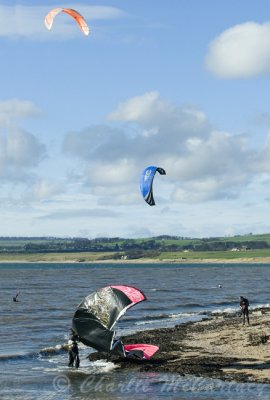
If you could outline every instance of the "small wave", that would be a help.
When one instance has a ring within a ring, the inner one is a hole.
[[[163,313],[165,314],[161,314],[151,315],[151,319],[153,320],[157,320],[162,319],[169,318],[169,315],[171,314]],[[140,316],[142,317],[138,318],[138,322],[146,321],[149,320],[149,315],[144,315],[146,316]],[[135,324],[137,324],[136,321]]]
[[[104,360],[100,360],[92,362],[91,361],[92,367],[98,368],[99,372],[109,372],[114,369],[118,367],[117,366],[111,362],[103,361]]]
[[[134,317],[126,317],[124,321],[126,323],[132,323],[133,326],[138,326],[149,325],[154,324],[155,325],[159,324],[161,326],[167,322],[172,323],[175,319],[179,324],[179,321],[183,323],[189,321],[191,321],[198,317],[199,319],[209,317],[216,315],[228,314],[233,316],[234,314],[237,315],[240,311],[239,306],[234,302],[222,301],[220,302],[216,302],[206,305],[198,305],[194,303],[190,303],[188,307],[195,307],[198,309],[190,311],[188,310],[184,310],[181,312],[169,312],[153,314],[146,314]],[[270,304],[260,304],[249,308],[251,311],[263,308],[270,308]]]
[[[150,311],[150,312],[157,311],[167,310],[168,308],[168,306],[164,305],[165,306],[159,305],[155,306],[151,305],[147,307],[143,307],[143,311],[145,312],[146,310],[147,312]]]
[[[227,307],[227,308],[212,310],[214,311],[210,312],[210,316],[212,313],[212,315],[219,314],[233,314],[237,312],[238,310],[239,312],[239,307]]]
[[[24,360],[30,359],[37,358],[41,356],[49,357],[51,356],[60,354],[67,351],[68,349],[68,345],[66,344],[62,344],[64,345],[57,345],[53,347],[44,348],[38,351],[26,353],[24,354],[8,354],[0,355],[0,361]]]
[[[198,314],[190,314],[186,316],[182,314],[181,316],[174,315],[172,316],[162,320],[162,325],[160,325],[160,321],[158,320],[151,320],[143,321],[136,323],[137,326],[141,326],[152,325],[162,327],[175,326],[175,324],[180,324],[190,322],[194,322],[202,320],[209,317],[204,313],[200,315]]]
[[[124,317],[122,321],[120,323],[122,322],[126,324],[127,322],[130,323],[135,323],[136,325],[136,322],[149,319],[149,315],[151,315],[151,318],[154,319],[159,319],[166,318],[168,314],[167,313],[161,314],[156,314],[152,313],[150,314],[143,314],[139,316],[134,316]],[[156,311],[163,311],[158,309],[157,309]]]
[[[135,324],[136,325],[140,326],[143,325],[147,325],[156,324],[157,322],[157,320],[149,319],[151,320],[144,321],[140,321]]]
[[[228,306],[232,304],[235,304],[236,303],[234,299],[229,301],[227,300],[228,301],[223,300],[219,301],[216,301],[210,304],[211,305],[228,305]]]
[[[171,314],[170,313],[169,318],[184,318],[192,316],[197,314],[198,313],[194,313],[190,312],[191,313],[179,313]]]
[[[151,291],[160,292],[164,292],[177,293],[178,291],[179,290],[168,288],[170,289],[164,288],[153,288],[149,290]]]
[[[250,309],[253,310],[265,308],[270,308],[270,303],[265,303],[267,304],[258,304],[255,306],[250,306]]]
[[[56,363],[56,366],[44,367],[46,368],[40,367],[36,369],[41,370],[50,373],[54,372],[59,373],[64,372],[64,373],[68,372],[68,374],[82,375],[83,374],[90,375],[107,373],[119,367],[113,363],[108,361],[108,362],[104,360],[93,361],[85,360],[81,360],[80,366],[79,369],[75,368],[68,367],[67,365],[59,365],[59,363]]]
[[[233,307],[229,307],[220,309],[213,310],[210,314],[214,315],[215,314],[232,314],[240,312],[240,308],[237,306]],[[259,304],[254,306],[250,306],[249,309],[250,311],[254,311],[262,309],[268,309],[270,308],[270,304],[268,303],[266,304]]]
[[[139,318],[141,319],[137,322],[135,322],[135,325],[144,325],[148,324],[155,323],[160,320],[166,320],[179,319],[184,318],[182,319],[191,318],[195,315],[199,315],[195,313],[174,313],[170,314],[166,314],[152,315],[150,320],[148,315],[143,318]]]
[[[194,307],[201,308],[205,306],[203,304],[195,303],[180,303],[182,304],[178,304],[177,306],[182,307]]]
[[[68,350],[68,344],[65,344],[61,345],[57,345],[54,347],[50,347],[41,349],[38,353],[40,355],[45,356],[49,356],[58,354]]]

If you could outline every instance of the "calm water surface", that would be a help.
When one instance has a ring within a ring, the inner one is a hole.
[[[199,320],[208,316],[213,312],[232,312],[238,309],[239,294],[248,297],[252,308],[263,306],[270,306],[269,294],[270,290],[270,265],[195,265],[127,265],[118,267],[110,265],[38,264],[0,264],[0,398],[5,400],[12,399],[89,399],[154,399],[158,398],[179,399],[254,399],[252,398],[270,399],[270,385],[264,385],[225,383],[217,380],[167,374],[147,373],[123,373],[112,364],[100,361],[91,363],[86,358],[91,349],[84,347],[80,349],[82,364],[79,371],[67,368],[67,354],[59,350],[59,346],[67,342],[73,314],[77,306],[85,296],[99,288],[111,284],[124,284],[136,286],[145,292],[148,300],[131,309],[117,324],[117,332],[119,336],[136,331],[174,325],[192,320]],[[19,303],[13,303],[12,297],[20,290]]]

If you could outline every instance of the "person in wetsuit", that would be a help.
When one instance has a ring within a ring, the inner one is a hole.
[[[77,334],[75,333],[73,329],[71,329],[70,338],[71,345],[69,351],[69,362],[68,366],[71,367],[73,367],[75,362],[75,367],[78,368],[79,368],[80,364],[79,351],[77,341],[79,338]]]
[[[19,291],[16,295],[16,296],[13,297],[13,302],[17,302],[20,300],[17,299],[19,295]]]
[[[78,346],[76,341],[72,341],[72,343],[71,347],[69,351],[69,362],[68,366],[71,367],[73,367],[75,362],[75,367],[78,368],[79,368],[80,364],[79,351]]]
[[[245,321],[246,319],[249,326],[249,303],[248,299],[243,297],[244,296],[240,296],[240,306],[243,318],[243,325],[245,325]]]

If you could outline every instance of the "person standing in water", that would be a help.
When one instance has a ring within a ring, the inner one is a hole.
[[[71,347],[69,351],[69,362],[68,366],[71,367],[73,367],[75,362],[75,367],[78,368],[79,368],[80,364],[79,351],[78,346],[76,341],[72,341],[72,343]]]
[[[69,358],[69,362],[68,366],[71,367],[73,367],[75,362],[75,367],[78,368],[79,368],[80,364],[79,351],[77,341],[79,338],[72,328],[71,327],[70,340]]]
[[[240,306],[243,317],[243,325],[245,325],[245,321],[246,319],[249,326],[249,303],[248,299],[243,297],[244,296],[240,296]]]

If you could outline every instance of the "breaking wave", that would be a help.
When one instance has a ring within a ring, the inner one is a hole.
[[[0,355],[0,362],[3,361],[9,361],[24,360],[42,357],[50,357],[56,355],[62,354],[68,351],[68,347],[67,343],[62,345],[57,345],[54,347],[49,347],[41,349],[40,350],[27,353],[23,354],[17,353],[19,354],[6,354]]]

